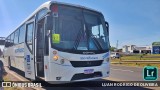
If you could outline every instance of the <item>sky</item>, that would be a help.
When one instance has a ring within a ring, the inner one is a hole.
[[[106,21],[109,22],[110,27],[109,29],[110,45],[116,47],[117,39],[118,41],[118,48],[122,48],[123,45],[133,44],[138,46],[149,45],[156,41],[160,41],[160,0],[53,0],[56,1],[64,2],[68,3],[80,5],[95,9],[103,13],[104,16]],[[7,37],[10,33],[14,31],[17,26],[25,19],[38,7],[43,3],[50,0],[0,0],[0,37]]]

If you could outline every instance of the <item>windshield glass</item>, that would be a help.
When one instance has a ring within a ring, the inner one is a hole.
[[[53,14],[54,20],[53,18],[54,22],[55,29],[52,30],[52,35],[57,34],[59,34],[60,38],[60,40],[58,43],[54,43],[52,39],[52,46],[55,48],[63,50],[93,50],[108,50],[109,48],[109,41],[107,31],[105,25],[104,19],[102,15],[96,12],[91,11],[82,9],[80,8],[72,7],[61,5],[59,5],[58,8],[57,13],[58,13],[55,17],[54,15],[56,14]],[[54,13],[56,12],[52,12]]]

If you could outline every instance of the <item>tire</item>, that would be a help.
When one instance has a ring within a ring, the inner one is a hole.
[[[11,61],[9,56],[8,59],[8,67],[11,71]]]

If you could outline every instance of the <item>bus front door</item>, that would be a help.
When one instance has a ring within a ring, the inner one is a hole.
[[[36,76],[39,77],[44,77],[44,43],[45,45],[44,38],[44,24],[45,26],[44,22],[45,18],[44,18],[40,20],[39,20],[37,24],[37,28],[36,41],[35,39],[36,45],[36,49],[35,47],[36,55],[35,59],[36,63]]]
[[[25,68],[25,76],[26,78],[30,78],[31,80],[35,80],[35,68],[34,53],[34,38],[33,40],[34,34],[34,26],[35,28],[34,20],[31,20],[27,22],[26,25],[26,35],[25,39],[24,52],[25,50],[24,55],[25,61],[24,62],[25,66],[24,64]]]

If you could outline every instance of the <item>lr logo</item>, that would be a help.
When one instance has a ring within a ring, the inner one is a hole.
[[[144,80],[157,80],[158,76],[158,69],[156,67],[152,66],[146,66],[145,68],[144,66],[143,72],[143,76]]]

